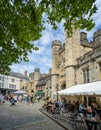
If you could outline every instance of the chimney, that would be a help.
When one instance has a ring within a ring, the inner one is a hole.
[[[25,70],[24,75],[27,76],[27,71],[26,72]]]

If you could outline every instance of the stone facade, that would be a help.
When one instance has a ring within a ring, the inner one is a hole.
[[[36,91],[37,89],[36,95],[38,95],[42,98],[43,97],[51,97],[52,94],[51,89],[52,91],[51,83],[51,79],[52,75],[50,74],[45,75],[47,76],[41,77],[40,78],[36,86]]]
[[[49,98],[52,94],[52,91],[51,93],[52,89],[51,84],[52,80],[51,82],[52,78],[50,77],[52,77],[51,73],[51,69],[50,69],[48,74],[42,74],[40,73],[40,69],[39,68],[35,68],[34,72],[30,74],[29,75],[29,87],[30,95],[33,91],[36,96],[38,95],[42,97],[46,97],[49,96]]]
[[[29,92],[32,93],[32,92],[36,93],[37,89],[36,91],[36,86],[41,76],[40,69],[39,68],[35,68],[34,72],[29,74]]]
[[[74,85],[79,84],[97,81],[97,80],[101,80],[101,30],[98,30],[98,31],[94,33],[93,39],[94,40],[89,42],[87,39],[87,34],[83,32],[80,33],[80,32],[79,28],[78,30],[74,30],[72,37],[68,37],[65,33],[65,42],[63,45],[61,41],[56,40],[52,42],[52,71],[48,74],[41,74],[39,68],[36,68],[34,72],[30,74],[29,75],[29,84],[30,92],[33,90],[36,94],[39,90],[40,91],[44,92],[44,96],[46,97],[49,96],[53,99],[54,98],[54,94],[57,94],[57,91],[60,90],[67,88],[68,88]]]
[[[72,37],[65,36],[65,42],[63,45],[60,41],[56,41],[58,40],[52,42],[52,74],[55,76],[52,76],[52,87],[53,87],[52,91],[53,93],[56,92],[56,84],[58,84],[59,85],[58,90],[59,90],[70,87],[74,85],[79,84],[101,80],[101,30],[96,31],[93,36],[93,41],[90,41],[90,43],[87,39],[87,34],[83,32],[80,33],[80,32],[79,28],[78,30],[74,30]]]

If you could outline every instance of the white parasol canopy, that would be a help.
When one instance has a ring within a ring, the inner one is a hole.
[[[12,93],[19,94],[26,94],[28,93],[22,90],[18,90]]]
[[[96,95],[101,96],[101,81],[97,81],[97,82],[88,83],[84,84],[75,85],[69,88],[59,91],[58,90],[59,95]]]

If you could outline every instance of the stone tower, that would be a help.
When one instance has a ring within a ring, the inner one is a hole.
[[[59,53],[58,55],[59,51],[59,50],[62,45],[62,43],[60,41],[56,40],[52,42],[52,93],[56,92],[56,86],[58,82],[59,72],[59,67],[58,63],[59,59]]]
[[[66,41],[65,39],[66,44],[65,49],[65,61],[66,75],[66,87],[69,87],[75,84],[75,67],[77,63],[76,64],[76,60],[80,55],[80,34],[79,30],[77,30],[73,33],[72,37],[70,37],[68,38],[66,34]]]
[[[39,68],[35,68],[34,73],[34,90],[36,93],[36,86],[39,80],[40,76],[40,69]]]
[[[66,77],[66,86],[67,88],[72,86],[76,84],[77,81],[76,80],[77,62],[77,59],[81,56],[82,56],[86,53],[91,50],[91,48],[87,46],[88,44],[87,42],[85,45],[81,45],[81,37],[82,36],[84,40],[86,38],[83,36],[86,36],[82,34],[82,35],[80,35],[80,30],[78,29],[79,30],[74,30],[72,36],[73,37],[68,37],[66,33],[65,45],[66,43],[65,48],[65,61]]]

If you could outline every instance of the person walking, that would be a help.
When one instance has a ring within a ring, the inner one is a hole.
[[[29,105],[31,101],[31,99],[30,95],[27,95],[27,105]]]

